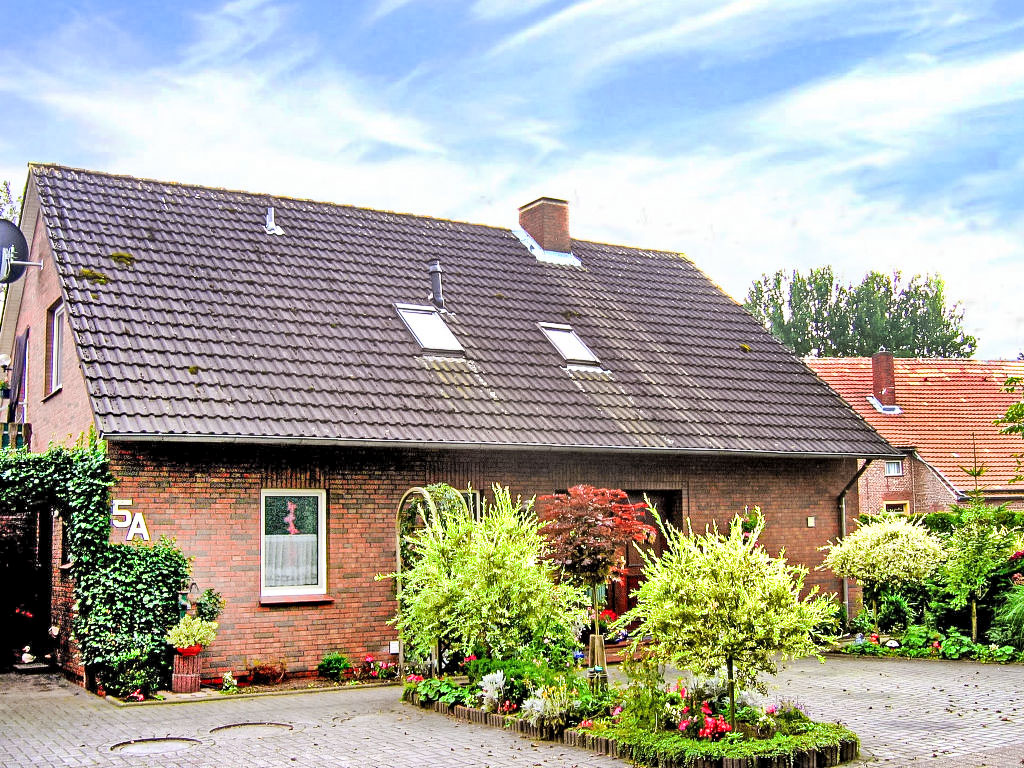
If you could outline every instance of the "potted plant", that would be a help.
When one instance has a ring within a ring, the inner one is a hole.
[[[217,622],[205,620],[185,614],[176,625],[169,630],[166,636],[167,642],[176,648],[177,652],[184,656],[191,656],[200,653],[203,648],[209,645],[214,641],[218,627]]]

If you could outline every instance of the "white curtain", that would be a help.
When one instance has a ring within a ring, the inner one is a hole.
[[[268,587],[316,585],[318,581],[318,538],[316,534],[297,534],[293,535],[264,535],[264,584]]]

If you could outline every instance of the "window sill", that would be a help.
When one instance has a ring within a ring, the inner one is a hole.
[[[277,605],[300,604],[330,604],[335,602],[333,598],[326,595],[321,594],[317,595],[264,595],[259,598],[259,605]]]
[[[57,395],[62,391],[62,385],[53,390],[47,394],[42,398],[41,402],[45,402]]]

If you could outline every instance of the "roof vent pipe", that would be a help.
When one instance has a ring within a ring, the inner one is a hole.
[[[442,269],[440,265],[439,259],[435,259],[430,262],[428,270],[430,276],[431,286],[431,292],[429,299],[436,308],[441,311],[445,311],[445,305],[442,286]]]

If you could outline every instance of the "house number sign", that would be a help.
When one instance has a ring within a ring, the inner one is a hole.
[[[133,512],[127,508],[134,502],[130,499],[114,499],[112,506],[112,525],[116,528],[126,529],[125,542],[134,540],[137,536],[146,541],[150,540],[148,529],[142,513],[138,511]]]

